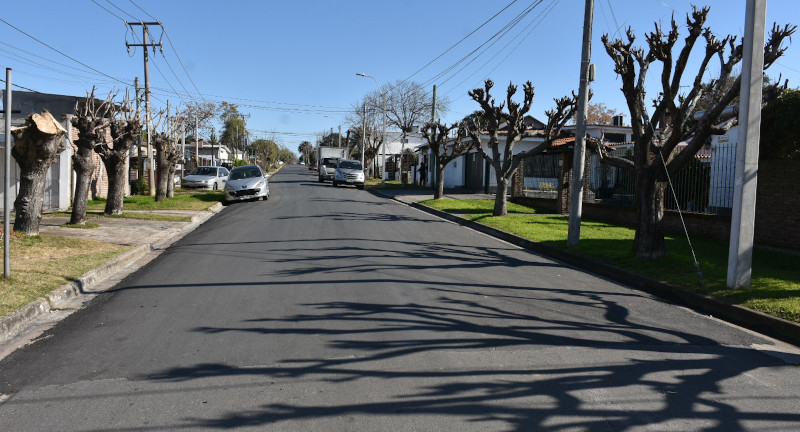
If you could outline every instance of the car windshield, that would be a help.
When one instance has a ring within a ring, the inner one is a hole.
[[[337,164],[338,160],[338,158],[323,158],[322,165],[326,167],[335,168]]]
[[[362,168],[360,162],[354,161],[340,161],[338,165],[338,168],[344,169],[361,170]]]
[[[233,180],[244,179],[248,178],[261,177],[262,175],[258,168],[243,168],[241,169],[235,169],[231,171],[229,176],[229,180]]]
[[[213,176],[217,176],[217,168],[213,167],[197,167],[189,174],[192,175]]]

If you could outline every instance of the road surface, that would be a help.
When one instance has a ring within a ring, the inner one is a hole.
[[[318,183],[315,174],[300,166],[287,166],[272,178],[270,200],[232,204],[159,257],[31,344],[0,361],[0,431],[152,431],[229,429],[291,431],[673,431],[800,430],[800,389],[799,356],[763,337],[673,305],[365,191]]]

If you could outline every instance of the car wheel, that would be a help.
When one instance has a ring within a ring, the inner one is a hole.
[[[324,179],[321,177],[319,177],[319,181],[320,183],[324,183]]]
[[[365,188],[365,186],[363,185],[357,185],[357,189],[362,190],[366,189]]]
[[[334,187],[338,187],[338,183],[334,180],[332,182],[332,186]]]

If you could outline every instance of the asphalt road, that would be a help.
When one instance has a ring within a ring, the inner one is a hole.
[[[800,430],[800,378],[797,354],[774,355],[783,348],[767,339],[525,251],[369,192],[317,183],[315,175],[300,166],[288,166],[271,179],[271,200],[232,204],[145,267],[45,334],[42,339],[0,361],[0,431],[120,431],[228,429],[292,431],[677,431]]]

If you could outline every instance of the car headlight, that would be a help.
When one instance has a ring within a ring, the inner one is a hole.
[[[265,181],[260,181],[254,185],[254,189],[259,189],[263,187],[265,183],[263,182]]]
[[[226,185],[224,188],[225,191],[228,192],[233,192],[234,190],[234,188],[232,186]]]

